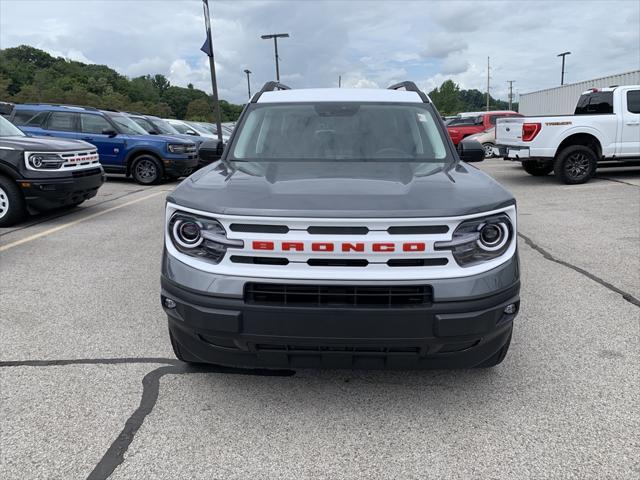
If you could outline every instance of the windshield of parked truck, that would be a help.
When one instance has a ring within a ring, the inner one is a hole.
[[[27,136],[21,130],[6,119],[0,115],[0,137],[13,136]]]
[[[118,133],[136,135],[148,135],[147,131],[127,116],[118,114],[119,115],[109,115],[109,117],[113,123],[118,127]]]
[[[297,161],[301,160],[320,161],[326,160],[363,161],[410,161],[446,163],[448,154],[442,132],[438,125],[439,120],[428,105],[420,104],[358,103],[344,102],[345,103],[252,104],[239,128],[230,153],[230,160],[265,161]]]

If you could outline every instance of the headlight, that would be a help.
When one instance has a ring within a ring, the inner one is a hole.
[[[435,250],[451,250],[455,259],[460,266],[466,267],[501,256],[509,247],[514,235],[511,221],[505,213],[494,216],[469,220],[460,224],[454,232],[452,240],[436,242],[434,246]]]
[[[187,150],[188,145],[184,144],[168,144],[168,151],[172,153],[185,153]]]
[[[245,243],[241,240],[234,240],[226,238],[226,232],[221,224],[214,219],[184,213],[176,212],[171,218],[168,225],[169,235],[175,248],[182,253],[191,256],[205,259],[214,263],[220,263],[228,248],[242,248]]]
[[[29,155],[27,159],[28,165],[30,167],[33,169],[42,170],[48,170],[57,169],[61,167],[64,161],[58,154],[52,153],[34,153]]]

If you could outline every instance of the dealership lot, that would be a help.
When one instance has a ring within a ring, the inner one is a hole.
[[[494,159],[479,165],[514,193],[519,207],[520,254],[523,274],[522,306],[510,351],[504,363],[492,370],[404,372],[356,371],[242,371],[218,368],[189,369],[174,361],[158,296],[164,198],[175,184],[146,187],[112,176],[95,198],[70,212],[56,212],[0,232],[0,325],[2,332],[0,372],[0,478],[226,478],[630,478],[639,475],[638,354],[640,299],[640,170],[602,170],[592,182],[572,187],[558,183],[554,177],[530,177],[516,164]]]

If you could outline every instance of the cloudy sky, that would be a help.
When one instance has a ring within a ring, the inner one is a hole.
[[[221,98],[240,103],[246,100],[246,67],[252,71],[252,90],[275,77],[272,41],[260,40],[261,33],[288,32],[292,38],[280,40],[281,80],[295,87],[337,86],[339,74],[345,87],[383,86],[409,78],[428,91],[450,77],[464,88],[486,89],[486,57],[491,56],[491,95],[506,99],[508,80],[515,80],[514,89],[522,93],[558,85],[560,74],[559,52],[569,51],[565,77],[567,83],[640,69],[640,1],[605,1],[391,1],[329,1],[295,0],[230,1],[210,0],[215,51]],[[199,49],[205,38],[201,0],[0,0],[0,48],[28,44],[67,58],[111,66],[129,77],[163,72],[173,84],[184,86],[192,82],[196,87],[211,91],[207,58]]]

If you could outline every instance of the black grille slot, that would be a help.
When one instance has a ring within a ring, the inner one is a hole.
[[[286,265],[290,262],[286,258],[272,257],[243,256],[242,256],[234,255],[230,257],[231,262],[238,263],[250,264],[267,265]]]
[[[364,267],[368,266],[369,262],[365,259],[309,259],[306,263],[310,266],[324,266],[328,267],[332,266],[345,267]]]
[[[289,229],[286,225],[273,225],[251,224],[234,224],[236,223],[230,225],[230,230],[238,232],[263,233],[288,233]]]
[[[364,235],[368,234],[369,230],[367,227],[351,227],[321,226],[311,226],[306,229],[309,234],[328,234],[345,235],[349,234]]]
[[[101,172],[99,168],[93,168],[95,169],[82,170],[74,171],[72,172],[72,176],[77,178],[80,177],[90,176],[98,174]]]
[[[250,304],[265,305],[278,305],[324,307],[351,307],[394,308],[422,306],[430,304],[432,300],[432,287],[427,285],[369,286],[337,285],[308,285],[251,283],[245,285],[245,302]]]
[[[389,227],[387,230],[388,233],[392,235],[409,234],[437,234],[446,233],[449,231],[449,227],[445,225],[435,225],[431,226],[407,226]]]
[[[445,265],[449,262],[447,258],[424,258],[422,259],[394,259],[387,261],[387,265],[391,267],[410,267],[433,266],[440,266]]]

